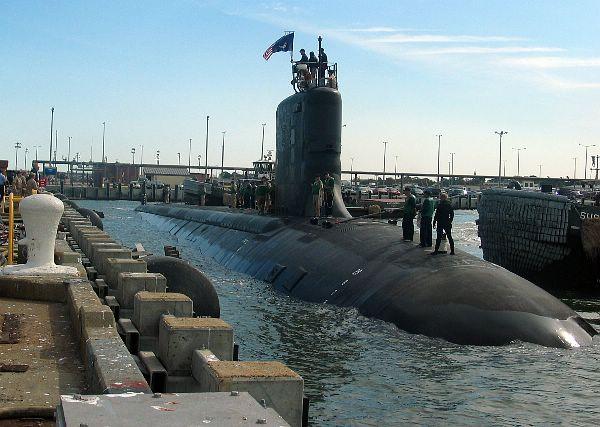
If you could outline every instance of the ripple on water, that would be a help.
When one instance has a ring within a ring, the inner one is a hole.
[[[214,282],[220,297],[223,318],[234,326],[242,359],[282,360],[305,378],[305,393],[311,397],[311,420],[314,425],[361,425],[436,424],[510,425],[521,424],[596,424],[599,415],[600,375],[596,370],[600,363],[598,338],[592,347],[574,350],[550,349],[522,343],[501,347],[459,346],[437,339],[405,333],[391,324],[358,315],[357,310],[303,302],[276,292],[267,284],[227,269],[200,254],[189,241],[180,241],[165,232],[159,232],[132,210],[137,203],[82,201],[80,205],[105,211],[105,230],[128,247],[140,242],[151,252],[162,253],[163,245],[176,245],[184,258],[201,268]],[[476,212],[457,212],[455,230],[457,245],[475,255],[481,256],[475,225]]]

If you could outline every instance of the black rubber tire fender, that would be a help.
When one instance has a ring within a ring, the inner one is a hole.
[[[143,258],[147,264],[148,271],[154,273],[159,273],[165,276],[167,280],[168,291],[180,293],[187,295],[193,302],[194,312],[196,316],[207,316],[216,318],[220,318],[220,305],[218,295],[210,279],[202,272],[197,268],[188,262],[177,258],[165,256],[154,255]]]

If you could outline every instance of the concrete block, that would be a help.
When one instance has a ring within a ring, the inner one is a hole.
[[[303,409],[303,378],[280,362],[271,361],[249,362],[217,361],[204,358],[205,354],[194,352],[194,362],[200,366],[203,373],[200,377],[203,391],[214,392],[214,391],[227,392],[235,391],[242,392],[247,392],[258,401],[265,400],[267,406],[272,408],[276,411],[292,426],[301,426]]]
[[[160,362],[153,352],[141,351],[140,350],[139,355],[140,360],[147,372],[147,379],[153,392],[158,393],[156,392],[162,393],[167,392],[167,381],[168,375],[166,370]]]
[[[131,258],[131,251],[128,251],[129,258],[124,256],[116,258],[105,258],[103,265],[103,272],[106,277],[105,280],[109,287],[116,289],[118,284],[118,275],[121,273],[145,273],[147,270],[147,263],[143,260]]]
[[[189,374],[192,369],[192,354],[194,350],[203,349],[209,349],[221,360],[231,361],[233,357],[233,329],[229,324],[219,318],[180,318],[167,315],[162,317],[159,326],[159,358],[168,370],[169,374],[178,375]]]
[[[97,266],[97,251],[101,249],[124,249],[123,246],[115,242],[99,240],[100,241],[91,241],[87,244],[88,252],[86,252],[93,264]]]
[[[87,341],[87,358],[86,369],[88,376],[89,392],[100,394],[111,394],[131,392],[138,393],[151,393],[150,388],[138,368],[136,363],[120,339],[91,339]]]
[[[134,297],[139,291],[160,292],[166,292],[166,278],[159,273],[131,272],[119,273],[117,281],[116,297],[120,304],[124,308],[134,308]],[[146,265],[144,261],[144,266]]]
[[[66,290],[66,300],[69,311],[73,329],[77,339],[81,338],[82,328],[80,317],[81,309],[83,306],[90,307],[101,307],[102,305],[91,285],[87,280],[77,279],[73,279],[65,282]]]
[[[178,317],[193,317],[193,303],[191,299],[184,294],[176,293],[155,292],[141,291],[135,294],[134,299],[134,312],[133,321],[141,335],[147,335],[158,336],[158,326],[162,314],[169,314]]]
[[[105,234],[95,234],[97,235],[88,236],[82,241],[81,248],[85,253],[89,257],[91,257],[91,248],[90,244],[93,242],[116,243],[111,237]]]
[[[107,269],[106,260],[110,258],[117,259],[131,259],[131,251],[127,249],[121,248],[115,248],[113,249],[98,249],[95,253],[94,264],[99,272],[102,274],[107,275]],[[107,279],[107,282],[110,286],[111,284]]]
[[[120,306],[115,297],[113,296],[105,296],[105,301],[106,305],[110,308],[114,315],[115,319],[119,319],[120,315]]]
[[[65,250],[55,251],[54,255],[54,259],[55,263],[59,265],[70,264],[82,263],[82,259],[81,254],[70,250]]]

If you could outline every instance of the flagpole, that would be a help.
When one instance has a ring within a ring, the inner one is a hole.
[[[290,62],[293,63],[293,49],[294,51],[293,47],[290,51]],[[284,36],[290,34],[294,33],[294,31],[284,31]]]

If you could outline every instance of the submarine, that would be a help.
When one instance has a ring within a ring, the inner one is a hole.
[[[319,79],[315,85],[296,92],[279,103],[276,114],[276,154],[273,215],[263,215],[233,208],[160,204],[142,205],[136,208],[144,218],[161,230],[191,242],[203,253],[225,266],[271,284],[276,290],[306,301],[356,308],[362,315],[391,322],[404,331],[443,339],[453,343],[468,345],[502,345],[519,341],[560,348],[571,348],[590,345],[597,331],[569,307],[539,287],[499,266],[470,255],[457,248],[455,256],[432,256],[414,243],[402,241],[400,227],[368,218],[352,218],[342,201],[340,184],[341,162],[342,97],[337,87],[330,87],[325,79]],[[324,227],[310,218],[312,214],[310,184],[315,176],[327,172],[335,177],[333,216]]]

